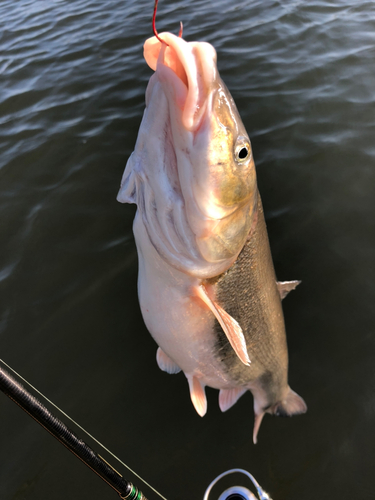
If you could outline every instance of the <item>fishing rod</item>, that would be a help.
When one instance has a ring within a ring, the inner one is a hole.
[[[81,439],[59,419],[53,414],[0,364],[0,390],[20,407],[95,473],[118,493],[122,500],[147,500],[143,493],[129,481],[123,478],[121,474]],[[230,474],[239,473],[246,475],[256,488],[259,500],[272,500],[270,496],[265,492],[250,473],[242,469],[231,469],[216,477],[208,487],[202,500],[208,500],[214,486],[224,477]],[[250,490],[241,486],[235,486],[223,491],[218,500],[258,500]],[[79,427],[122,464],[129,468],[86,431],[75,422],[75,424]],[[150,485],[132,471],[136,475],[159,496],[164,500],[167,500]],[[35,387],[30,386],[50,403],[57,408],[54,404],[39,392]],[[20,378],[30,385],[22,376],[14,372]],[[71,420],[69,416],[62,412],[65,416]],[[6,364],[0,359],[0,363]]]
[[[11,399],[77,457],[118,493],[121,499],[132,500],[147,500],[141,491],[129,481],[125,479],[105,460],[99,455],[81,439],[59,419],[54,415],[35,397],[13,378],[7,370],[0,366],[0,390]]]

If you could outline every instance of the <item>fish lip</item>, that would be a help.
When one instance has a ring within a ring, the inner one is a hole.
[[[186,130],[193,132],[199,125],[201,117],[201,108],[204,103],[206,94],[210,93],[213,83],[218,79],[217,62],[217,56],[214,48],[211,44],[204,42],[187,42],[181,38],[169,33],[162,33],[158,35],[165,41],[165,44],[161,43],[156,37],[152,37],[147,40],[144,45],[144,56],[149,67],[157,72],[163,67],[170,69],[185,89],[186,93],[184,103],[181,102],[182,122]]]

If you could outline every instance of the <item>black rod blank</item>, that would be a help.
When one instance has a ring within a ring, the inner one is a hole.
[[[119,494],[121,498],[129,500],[147,500],[142,493],[130,482],[126,480],[81,439],[60,420],[56,417],[36,398],[31,394],[18,382],[0,365],[0,390],[16,403],[35,420],[56,438],[61,443],[97,474]]]

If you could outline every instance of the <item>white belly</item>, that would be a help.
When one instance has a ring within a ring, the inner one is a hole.
[[[151,244],[139,214],[136,215],[133,228],[136,240],[139,258],[138,292],[141,309],[146,326],[157,343],[168,356],[183,370],[186,375],[193,375],[199,378],[203,384],[219,389],[229,387],[229,381],[221,369],[219,360],[214,356],[215,336],[213,330],[214,316],[204,303],[190,292],[193,287],[199,285],[200,280],[189,276],[171,267],[160,257]]]

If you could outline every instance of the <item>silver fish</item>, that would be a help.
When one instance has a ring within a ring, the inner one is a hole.
[[[281,300],[298,282],[277,283],[273,266],[260,196],[257,188],[255,168],[250,141],[231,95],[219,76],[214,48],[208,43],[186,41],[169,33],[161,33],[162,44],[156,37],[149,38],[144,45],[144,55],[147,63],[155,72],[151,78],[146,93],[146,107],[134,151],[127,163],[118,196],[120,202],[138,204],[133,227],[139,258],[138,292],[143,317],[147,327],[158,345],[157,362],[160,368],[169,373],[184,372],[189,384],[191,399],[198,414],[203,416],[207,409],[205,386],[219,389],[219,404],[222,411],[227,411],[248,389],[253,393],[255,418],[253,437],[255,443],[261,421],[265,413],[288,416],[306,412],[304,400],[289,388],[287,379],[288,357]]]

